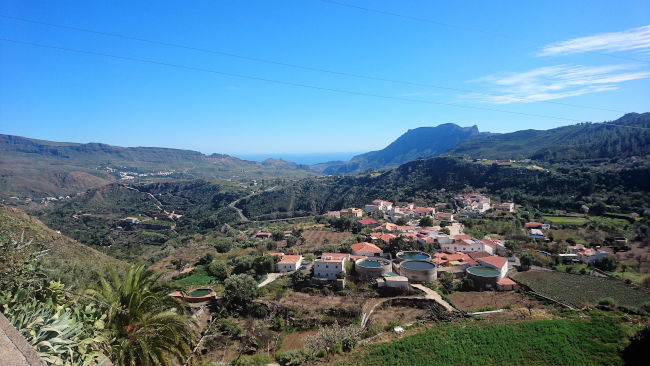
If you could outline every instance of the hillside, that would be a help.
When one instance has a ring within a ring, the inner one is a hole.
[[[120,269],[127,265],[123,262],[118,260],[69,238],[50,229],[36,218],[28,215],[22,211],[2,205],[0,205],[0,237],[4,240],[19,239],[23,234],[25,242],[32,241],[31,245],[38,246],[48,250],[44,257],[45,268],[50,270],[50,276],[61,280],[69,286],[75,286],[89,283],[96,273],[104,271],[106,265],[111,265]]]
[[[153,253],[169,240],[173,240],[183,234],[192,234],[220,228],[222,224],[236,222],[240,217],[235,209],[228,207],[228,204],[248,194],[248,191],[235,184],[227,182],[214,182],[198,179],[189,181],[179,181],[132,185],[114,183],[93,189],[67,200],[58,202],[54,205],[39,212],[39,217],[45,224],[82,243],[93,246],[111,246],[111,255],[125,259],[136,259],[147,251]],[[138,217],[142,224],[120,228],[119,220],[128,216]],[[182,217],[174,221],[164,220],[151,220],[152,215],[165,216],[172,212],[182,213]],[[160,227],[148,227],[152,224]]]
[[[509,133],[480,137],[471,141],[462,141],[445,154],[450,155],[465,155],[477,158],[500,159],[516,159],[527,158],[546,161],[561,161],[579,159],[597,159],[624,158],[634,156],[644,157],[650,154],[650,112],[641,114],[631,112],[612,122],[602,123],[586,123],[545,130],[525,130]]]
[[[451,122],[433,127],[422,127],[409,130],[383,149],[369,152],[355,156],[348,162],[333,162],[313,167],[321,170],[325,174],[338,174],[363,172],[368,169],[379,169],[397,166],[406,162],[421,158],[433,157],[442,154],[462,141],[485,135],[485,133],[479,133],[477,126],[467,127],[461,127]]]
[[[204,155],[197,151],[152,147],[120,147],[97,143],[79,144],[38,140],[9,135],[0,135],[0,197],[21,196],[36,198],[50,196],[56,197],[76,193],[117,181],[127,182],[173,178],[177,179],[210,178],[245,180],[279,177],[288,178],[298,178],[311,176],[315,174],[306,166],[280,160],[269,159],[263,162],[247,161],[221,154]]]
[[[255,196],[241,201],[238,205],[248,218],[268,218],[312,215],[353,206],[360,207],[376,198],[386,199],[395,202],[431,201],[436,195],[445,196],[443,192],[459,192],[464,190],[484,188],[489,193],[500,197],[504,200],[544,207],[562,208],[576,212],[584,204],[596,198],[629,211],[643,212],[644,207],[650,206],[650,166],[636,163],[610,170],[591,168],[575,169],[569,166],[557,168],[549,172],[521,166],[504,166],[495,164],[479,163],[448,157],[437,157],[413,161],[383,173],[371,175],[318,177],[302,180],[287,187]]]

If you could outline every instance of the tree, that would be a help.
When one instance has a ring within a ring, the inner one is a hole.
[[[222,262],[214,262],[209,265],[207,269],[211,276],[223,281],[224,280],[229,276],[230,276],[231,270],[231,269],[226,263]]]
[[[287,248],[290,248],[296,245],[298,241],[298,240],[296,237],[292,236],[288,236],[286,239],[286,244]]]
[[[471,278],[465,277],[463,278],[462,278],[459,285],[459,289],[462,291],[471,291],[475,289],[474,281]]]
[[[442,227],[440,230],[440,232],[446,234],[446,235],[450,235],[450,229],[447,227]]]
[[[245,310],[248,306],[258,295],[258,290],[257,283],[252,276],[245,274],[232,275],[224,281],[224,296],[229,302],[229,306],[230,306],[238,310]]]
[[[443,272],[438,278],[438,279],[443,288],[446,293],[453,291],[454,287],[453,280],[454,282],[454,275],[450,273],[446,272]]]
[[[615,270],[617,266],[617,262],[613,256],[608,256],[596,260],[595,262],[594,260],[594,267],[601,270],[606,271],[613,271]]]
[[[275,262],[272,256],[268,255],[264,255],[256,258],[253,264],[253,268],[258,275],[262,275],[271,272],[275,269]]]
[[[191,346],[196,338],[193,320],[183,315],[185,306],[178,300],[168,295],[170,289],[160,283],[161,274],[148,270],[143,265],[130,267],[121,279],[112,267],[108,268],[109,278],[102,277],[99,284],[86,292],[101,304],[108,304],[107,313],[107,328],[109,332],[110,358],[113,363],[119,365],[168,365],[182,363],[191,353]]]
[[[645,327],[639,331],[631,338],[630,343],[622,352],[622,357],[626,365],[633,365],[638,364],[639,361],[646,358],[648,350],[650,347],[650,327]]]
[[[397,225],[405,225],[409,222],[403,217],[401,217],[397,219],[396,222]]]
[[[211,252],[210,252],[208,253],[207,253],[198,260],[197,264],[200,265],[204,265],[209,264],[214,260],[215,256],[215,254]]]
[[[214,246],[218,253],[227,253],[232,247],[232,243],[230,239],[222,238],[217,241]]]
[[[530,267],[534,262],[536,258],[533,254],[529,252],[526,252],[522,254],[520,258],[520,262],[522,269],[527,270],[530,268]]]
[[[271,236],[272,240],[276,241],[280,241],[284,239],[285,237],[285,236],[284,232],[280,231],[274,231]]]
[[[605,203],[601,201],[599,201],[590,207],[589,212],[594,215],[601,215],[606,212],[607,207]]]
[[[424,227],[429,227],[433,226],[434,222],[432,217],[430,216],[425,216],[420,219],[419,226]]]

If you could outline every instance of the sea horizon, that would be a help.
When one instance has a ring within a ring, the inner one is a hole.
[[[361,152],[324,152],[322,153],[270,153],[248,154],[233,154],[232,156],[245,160],[254,161],[263,161],[269,158],[280,159],[294,163],[311,165],[333,161],[349,161],[353,156],[363,153]]]

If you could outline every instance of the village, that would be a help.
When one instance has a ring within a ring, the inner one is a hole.
[[[321,252],[319,257],[308,261],[301,253],[291,250],[268,253],[277,258],[276,273],[285,274],[298,270],[308,271],[314,281],[332,281],[337,288],[344,288],[346,275],[353,271],[357,277],[375,283],[378,288],[388,288],[396,290],[408,290],[409,286],[431,283],[444,274],[452,275],[454,279],[469,278],[475,290],[492,290],[505,291],[517,289],[517,283],[508,277],[508,273],[520,265],[519,259],[514,256],[507,257],[507,252],[503,238],[486,235],[482,238],[475,238],[464,233],[462,225],[453,217],[479,217],[491,209],[506,212],[514,212],[516,206],[511,201],[492,205],[489,196],[480,194],[467,194],[456,197],[460,210],[456,213],[440,211],[435,207],[422,207],[411,204],[399,206],[385,200],[377,199],[361,208],[352,207],[326,213],[329,218],[352,218],[365,234],[366,241],[351,244],[348,252]],[[567,253],[558,254],[565,263],[580,262],[589,264],[610,254],[578,244],[567,248]],[[536,222],[527,222],[524,227],[530,237],[539,240],[547,240],[543,232],[550,229],[550,225]],[[273,233],[260,231],[254,237],[263,240],[269,240]],[[283,233],[289,237],[293,235],[290,230]],[[447,206],[441,203],[438,208]]]

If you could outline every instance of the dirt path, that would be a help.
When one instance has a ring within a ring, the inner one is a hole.
[[[282,274],[280,273],[268,273],[266,278],[262,282],[258,284],[258,288],[264,287],[265,286],[282,276]]]
[[[265,192],[269,192],[274,190],[278,187],[276,186],[269,188],[257,193],[251,193],[251,194],[244,197],[242,197],[230,203],[228,206],[236,210],[238,213],[242,222],[246,222],[250,221],[243,213],[243,211],[239,208],[235,206],[241,201],[245,199],[248,199],[256,195],[258,195]]]
[[[435,291],[423,285],[419,284],[412,284],[412,287],[416,288],[424,292],[425,294],[425,298],[434,300],[444,307],[446,310],[451,312],[456,311],[456,309],[448,303]]]

